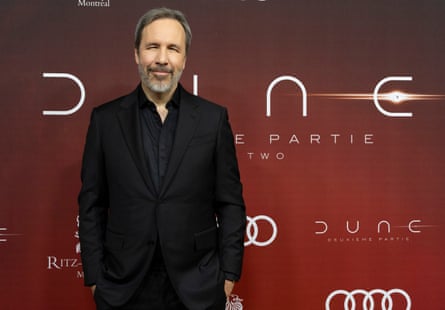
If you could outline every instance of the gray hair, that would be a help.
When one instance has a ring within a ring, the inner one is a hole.
[[[138,49],[140,45],[141,40],[142,32],[145,27],[150,24],[156,20],[164,18],[168,18],[173,19],[179,22],[182,26],[185,32],[186,40],[186,54],[190,48],[192,35],[190,27],[183,13],[177,10],[166,8],[156,8],[149,11],[142,16],[139,20],[136,27],[135,34],[135,48]]]

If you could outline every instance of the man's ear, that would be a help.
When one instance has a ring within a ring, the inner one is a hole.
[[[134,51],[135,60],[136,64],[139,64],[139,52],[137,48],[135,48]]]

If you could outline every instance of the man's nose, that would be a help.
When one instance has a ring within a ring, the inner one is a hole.
[[[164,65],[168,64],[168,58],[167,49],[165,48],[160,48],[158,52],[156,62],[159,64]]]

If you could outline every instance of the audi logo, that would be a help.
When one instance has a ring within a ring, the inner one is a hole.
[[[277,226],[274,220],[268,216],[264,215],[258,215],[252,218],[252,217],[247,216],[247,221],[246,234],[247,240],[244,244],[245,246],[254,245],[260,247],[264,247],[269,245],[276,239],[278,231]],[[259,232],[259,228],[257,223],[260,221],[264,221],[268,223],[272,227],[272,231],[271,235],[268,240],[260,241],[258,240]]]
[[[382,289],[376,289],[369,291],[361,289],[357,289],[350,292],[345,290],[336,290],[329,295],[326,300],[325,305],[325,310],[331,310],[330,306],[333,298],[339,295],[345,295],[344,306],[344,310],[356,310],[356,296],[363,296],[362,307],[363,310],[376,310],[379,308],[375,308],[375,304],[374,295],[381,295],[381,301],[380,310],[392,310],[394,302],[391,295],[398,294],[402,295],[406,302],[406,306],[405,310],[411,310],[411,299],[407,292],[401,289],[395,289],[386,291]]]

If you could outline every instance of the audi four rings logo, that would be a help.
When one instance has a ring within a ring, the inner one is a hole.
[[[363,310],[376,310],[380,308],[375,308],[375,304],[374,295],[381,295],[381,303],[380,310],[392,310],[394,302],[392,298],[393,295],[398,294],[402,296],[405,300],[406,307],[405,310],[411,310],[411,299],[407,292],[401,289],[396,288],[387,291],[380,289],[376,289],[369,291],[361,289],[357,289],[350,292],[345,290],[336,290],[329,295],[326,300],[325,305],[325,310],[331,310],[330,306],[332,299],[336,296],[341,295],[345,295],[344,306],[344,310],[356,310],[356,296],[363,296],[362,307]],[[399,306],[397,309],[401,309]]]
[[[245,246],[254,245],[260,247],[264,247],[269,245],[276,239],[278,231],[277,226],[274,220],[268,216],[264,215],[258,215],[252,218],[253,217],[246,216],[247,220],[246,235],[248,240],[244,244]],[[266,240],[262,241],[258,240],[259,234],[259,229],[258,222],[265,221],[271,226],[272,230],[271,236]]]

